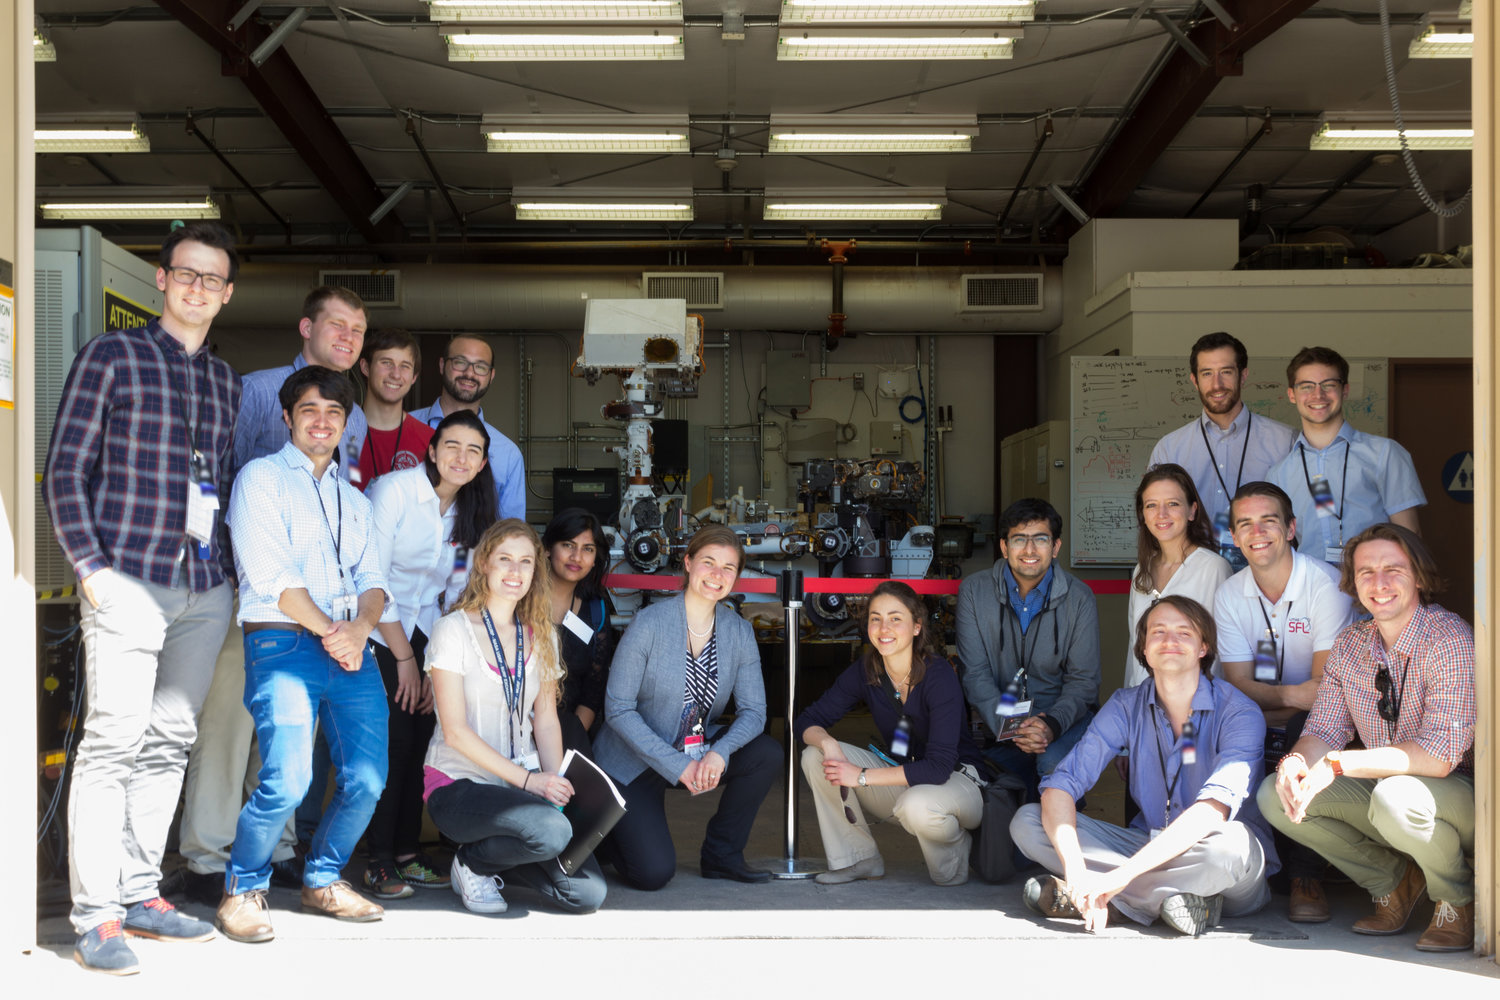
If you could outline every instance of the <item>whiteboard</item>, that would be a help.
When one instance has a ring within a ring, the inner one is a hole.
[[[1203,407],[1188,375],[1185,357],[1075,357],[1071,359],[1070,480],[1071,517],[1069,526],[1071,561],[1073,565],[1134,566],[1136,552],[1135,491],[1156,442],[1167,433],[1199,417]],[[1344,410],[1345,419],[1362,431],[1385,436],[1387,423],[1387,359],[1350,358],[1350,386]],[[1286,398],[1286,358],[1252,359],[1241,397],[1251,411],[1299,428],[1299,416]]]

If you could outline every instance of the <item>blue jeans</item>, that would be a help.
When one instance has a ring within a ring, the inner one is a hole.
[[[1033,802],[1039,799],[1039,780],[1053,771],[1076,745],[1086,731],[1095,713],[1090,709],[1057,739],[1052,741],[1040,755],[1031,754],[1017,748],[1012,741],[997,743],[983,751],[984,756],[1003,770],[1024,780],[1027,785],[1027,793],[1024,801]]]
[[[298,630],[262,629],[245,635],[245,705],[254,720],[262,761],[258,786],[240,812],[226,873],[226,889],[233,894],[268,887],[272,852],[286,823],[305,796],[311,781],[315,716],[320,720],[337,772],[337,786],[333,800],[314,833],[305,863],[304,884],[316,888],[336,882],[370,820],[387,775],[387,711],[384,687],[373,655],[367,648],[359,671],[346,671],[324,651],[319,637]]]

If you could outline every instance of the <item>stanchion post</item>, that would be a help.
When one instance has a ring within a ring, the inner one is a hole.
[[[770,867],[774,879],[810,879],[824,869],[798,864],[798,794],[799,751],[793,726],[795,714],[798,664],[800,612],[803,604],[804,588],[803,571],[795,569],[784,569],[780,575],[780,595],[785,613],[786,655],[785,762],[786,795],[785,809],[784,857]]]

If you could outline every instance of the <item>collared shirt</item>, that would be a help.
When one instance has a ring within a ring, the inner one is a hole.
[[[222,494],[228,475],[235,415],[240,406],[241,380],[229,365],[213,355],[205,342],[192,356],[154,320],[144,327],[110,332],[88,342],[76,356],[62,394],[43,479],[44,498],[60,545],[80,580],[105,567],[163,587],[185,586],[196,593],[222,584],[228,565],[221,565],[218,540],[211,541],[211,559],[199,559],[193,544],[184,555],[192,444],[188,426],[196,428],[196,441]]]
[[[1409,452],[1394,440],[1357,431],[1345,420],[1334,440],[1325,449],[1316,449],[1300,433],[1289,453],[1269,471],[1269,480],[1284,489],[1292,500],[1301,552],[1323,560],[1330,546],[1340,550],[1344,543],[1372,524],[1388,521],[1392,514],[1427,504]],[[1312,498],[1309,484],[1321,477],[1329,481],[1334,505],[1331,515],[1320,515]]]
[[[1222,663],[1254,662],[1257,644],[1267,635],[1268,623],[1274,637],[1283,685],[1299,684],[1311,678],[1312,659],[1316,653],[1331,649],[1340,630],[1353,619],[1352,601],[1338,589],[1338,576],[1325,562],[1294,551],[1292,570],[1282,594],[1274,603],[1264,596],[1249,567],[1241,571],[1220,587],[1213,604],[1218,636],[1218,662],[1215,670],[1222,677]]]
[[[489,436],[488,466],[494,480],[499,517],[526,519],[526,480],[523,459],[520,449],[508,438],[485,420],[481,408],[477,413]],[[411,416],[423,421],[430,427],[435,428],[445,416],[440,401],[435,401],[431,406],[413,411]]]
[[[290,432],[285,422],[279,396],[280,389],[288,376],[309,365],[300,353],[290,365],[259,370],[243,376],[244,391],[235,431],[233,467],[236,475],[251,460],[276,454],[290,439]],[[343,475],[353,481],[359,467],[359,453],[367,432],[367,422],[361,406],[355,404],[347,416],[338,465],[344,470]],[[362,490],[364,484],[356,483]]]
[[[380,567],[377,548],[372,536],[371,502],[339,476],[335,462],[330,464],[321,478],[314,479],[312,461],[289,442],[273,456],[253,460],[240,471],[231,499],[228,519],[240,584],[239,622],[293,622],[278,606],[284,591],[304,587],[316,605],[332,618],[339,618],[333,603],[342,593],[356,597],[373,589],[391,593]],[[398,621],[396,606],[388,600],[381,621]]]
[[[1458,773],[1473,774],[1473,741],[1476,722],[1475,647],[1472,629],[1462,618],[1436,605],[1419,605],[1390,651],[1384,650],[1375,621],[1358,621],[1341,632],[1327,661],[1317,697],[1303,731],[1337,750],[1346,747],[1357,733],[1366,748],[1372,749],[1409,741],[1419,744],[1426,752],[1449,763]],[[1393,735],[1378,710],[1379,696],[1375,683],[1378,656],[1383,654],[1390,677],[1392,696],[1401,704]]]
[[[1019,620],[1021,630],[1024,635],[1030,623],[1045,606],[1049,595],[1053,577],[1053,567],[1049,566],[1042,580],[1023,597],[1018,584],[1010,567],[1007,563],[1002,569],[1002,574],[1006,584],[1010,603]]]
[[[429,480],[425,466],[394,471],[375,480],[367,495],[373,510],[374,537],[380,566],[387,580],[394,605],[408,639],[416,627],[429,637],[439,614],[439,602],[454,567],[455,548],[450,542],[457,504],[442,512],[440,500]],[[385,645],[377,630],[371,637]]]
[[[1077,800],[1091,789],[1104,770],[1122,750],[1128,750],[1131,762],[1127,789],[1140,810],[1129,826],[1145,832],[1163,828],[1195,802],[1209,800],[1226,806],[1229,819],[1244,822],[1259,840],[1267,858],[1267,875],[1279,869],[1269,827],[1256,806],[1255,794],[1264,773],[1263,755],[1266,726],[1260,707],[1230,684],[1200,676],[1192,702],[1192,719],[1195,727],[1196,763],[1182,763],[1182,739],[1174,735],[1164,706],[1158,704],[1155,682],[1117,691],[1095,717],[1077,745],[1052,774],[1041,779],[1040,788],[1060,788]]]
[[[1221,513],[1227,516],[1232,495],[1242,483],[1266,479],[1270,469],[1288,453],[1296,434],[1293,428],[1242,407],[1227,430],[1221,430],[1205,411],[1199,418],[1164,436],[1152,450],[1147,468],[1166,463],[1180,464],[1191,476],[1210,522],[1214,524]]]

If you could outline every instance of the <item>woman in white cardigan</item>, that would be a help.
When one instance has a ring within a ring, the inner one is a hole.
[[[1133,639],[1140,617],[1160,598],[1171,594],[1190,598],[1211,609],[1217,588],[1234,573],[1229,563],[1216,552],[1211,526],[1190,476],[1184,468],[1171,462],[1152,467],[1143,477],[1135,493],[1135,509],[1138,525],[1138,560],[1132,572],[1128,611],[1129,636]],[[1147,679],[1147,673],[1133,655],[1127,655],[1124,687],[1133,687]]]

